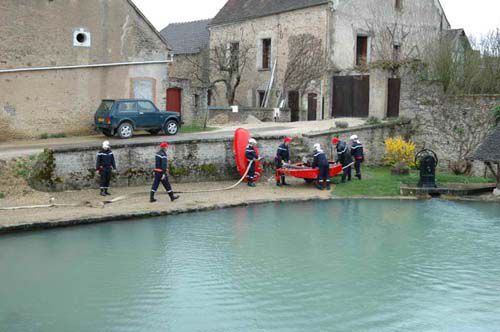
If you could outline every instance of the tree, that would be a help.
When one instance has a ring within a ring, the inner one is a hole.
[[[195,61],[188,59],[192,66],[193,72],[193,76],[202,83],[205,88],[211,89],[215,88],[219,83],[224,86],[226,99],[229,105],[234,104],[237,90],[241,82],[243,73],[249,61],[252,48],[244,44],[234,42],[227,44],[221,43],[203,51],[201,57],[203,60],[199,61]],[[208,75],[204,74],[209,71]]]
[[[325,69],[325,56],[321,40],[310,34],[298,34],[300,35],[291,36],[288,41],[288,46],[289,52],[287,65],[283,81],[283,92],[289,90],[304,90],[311,81],[321,78]]]

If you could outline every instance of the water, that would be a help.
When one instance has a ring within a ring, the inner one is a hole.
[[[500,206],[494,204],[456,203],[434,200],[422,202],[372,201],[346,201],[267,205],[153,219],[139,222],[114,223],[4,236],[0,237],[0,331],[330,331],[500,331]]]

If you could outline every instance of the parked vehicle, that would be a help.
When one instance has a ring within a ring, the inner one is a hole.
[[[182,123],[180,114],[176,112],[160,111],[150,100],[136,99],[122,99],[120,100],[103,100],[95,114],[95,122],[96,130],[101,132],[105,135],[110,137],[116,135],[123,139],[131,138],[136,130],[145,130],[154,135],[158,134],[161,131],[168,135],[176,135]]]

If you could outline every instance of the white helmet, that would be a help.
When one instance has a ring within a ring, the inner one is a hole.
[[[354,140],[352,141],[357,140],[358,140],[358,136],[356,135],[352,135],[350,138],[350,140]]]
[[[110,142],[108,141],[104,141],[102,144],[102,148],[105,149],[109,149],[110,147]]]
[[[321,150],[321,145],[319,143],[315,143],[317,144],[314,144],[313,148],[315,148],[313,149],[317,151]]]
[[[249,144],[254,145],[258,144],[257,143],[257,142],[254,138],[250,138],[249,140]]]

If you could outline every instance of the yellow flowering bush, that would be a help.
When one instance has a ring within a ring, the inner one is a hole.
[[[415,151],[416,147],[414,143],[405,141],[402,137],[396,137],[394,138],[387,138],[384,143],[385,143],[385,156],[384,160],[388,165],[393,166],[397,164],[403,163],[411,167],[415,166]]]

